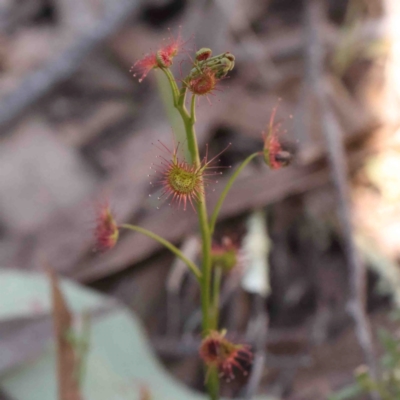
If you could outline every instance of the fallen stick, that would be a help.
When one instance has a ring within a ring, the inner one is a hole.
[[[376,379],[377,369],[373,346],[371,330],[365,307],[366,279],[365,267],[360,258],[355,244],[351,219],[351,212],[349,204],[349,186],[347,180],[347,162],[344,149],[342,130],[328,100],[325,78],[323,68],[323,51],[318,32],[318,23],[324,17],[320,2],[315,0],[307,0],[305,4],[305,15],[304,22],[307,46],[306,51],[306,69],[309,82],[320,108],[322,123],[322,132],[325,138],[332,177],[336,190],[338,201],[337,211],[342,230],[345,247],[345,255],[349,266],[350,291],[349,312],[354,321],[356,335],[372,377]],[[380,398],[376,392],[371,395],[375,400]]]
[[[105,2],[104,13],[102,17],[88,31],[84,32],[78,37],[74,39],[73,43],[54,59],[49,61],[42,67],[26,76],[15,90],[11,93],[0,98],[0,128],[3,128],[0,134],[6,134],[6,128],[19,117],[22,113],[48,93],[52,88],[68,79],[80,66],[91,51],[114,32],[130,17],[138,10],[139,4],[139,0],[119,0],[115,1]]]

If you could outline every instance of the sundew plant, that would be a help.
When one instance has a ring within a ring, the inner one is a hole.
[[[213,55],[211,49],[203,48],[191,55],[181,50],[184,43],[180,36],[176,39],[171,38],[156,51],[147,54],[133,65],[132,72],[141,82],[154,69],[162,70],[168,80],[174,105],[182,119],[185,130],[189,157],[185,159],[179,155],[179,145],[170,151],[166,145],[160,143],[162,153],[158,173],[161,174],[162,196],[177,206],[197,214],[199,230],[201,234],[201,265],[197,265],[189,259],[173,244],[156,234],[138,226],[127,224],[117,225],[108,204],[104,205],[98,212],[96,232],[97,247],[104,252],[116,245],[121,228],[139,232],[159,242],[184,262],[196,279],[200,287],[202,319],[202,340],[199,350],[199,354],[205,364],[205,383],[211,400],[219,399],[219,382],[220,378],[230,381],[235,377],[235,373],[247,373],[251,367],[252,353],[248,345],[233,342],[228,339],[227,333],[219,324],[219,297],[221,274],[226,273],[234,267],[238,260],[237,248],[229,241],[217,246],[213,244],[213,234],[220,210],[227,195],[235,180],[248,163],[257,157],[262,157],[269,168],[278,169],[288,164],[291,157],[290,153],[282,149],[274,119],[276,109],[273,110],[266,130],[263,134],[264,146],[260,151],[249,155],[231,175],[211,214],[207,208],[206,195],[207,180],[216,173],[216,158],[200,157],[195,128],[197,100],[198,96],[207,96],[213,93],[220,81],[226,77],[235,65],[235,56],[229,52]],[[187,76],[178,80],[174,76],[170,68],[173,64],[175,57],[181,54],[187,55],[191,68]]]

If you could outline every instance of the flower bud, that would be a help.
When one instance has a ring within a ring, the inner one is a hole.
[[[194,76],[186,80],[186,85],[191,92],[196,95],[206,95],[210,93],[214,90],[217,83],[217,79],[214,72],[210,69],[206,68],[201,73]]]
[[[206,60],[210,58],[212,54],[212,50],[208,48],[202,48],[196,52],[195,56],[195,60],[198,61],[202,61]]]
[[[235,58],[232,54],[228,52],[212,57],[211,56],[211,50],[207,48],[202,48],[197,52],[194,65],[188,76],[184,79],[184,83],[191,92],[196,95],[206,95],[211,93],[215,88],[219,80],[225,77],[229,71],[233,69],[235,62]]]
[[[221,79],[227,75],[227,73],[233,69],[235,64],[235,57],[230,52],[226,52],[216,56],[208,58],[202,61],[198,61],[194,66],[190,72],[188,78],[195,78],[199,75],[203,74],[207,70],[213,72],[217,79]],[[204,50],[209,50],[208,48]]]
[[[172,65],[173,61],[173,57],[166,53],[165,51],[159,50],[156,54],[156,60],[158,68],[168,68]]]

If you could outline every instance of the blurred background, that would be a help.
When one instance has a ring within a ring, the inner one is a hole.
[[[46,399],[15,393],[30,377],[13,373],[36,360],[39,342],[51,328],[38,322],[49,310],[34,296],[24,300],[23,315],[9,311],[28,291],[45,259],[59,274],[115,300],[143,324],[152,351],[174,377],[196,390],[203,390],[203,373],[197,352],[199,341],[199,294],[195,281],[169,252],[141,234],[124,234],[114,250],[100,255],[93,253],[94,205],[108,198],[119,222],[130,222],[152,230],[176,244],[191,258],[198,257],[199,240],[194,211],[177,211],[156,201],[155,190],[150,184],[149,169],[159,151],[151,143],[159,139],[171,145],[173,129],[178,136],[182,129],[168,98],[168,88],[162,74],[152,72],[140,85],[129,71],[132,64],[171,35],[181,34],[189,51],[210,46],[215,54],[230,50],[236,57],[236,67],[214,95],[199,100],[197,134],[204,155],[206,142],[212,155],[233,144],[221,157],[220,165],[237,167],[248,155],[262,148],[262,136],[274,107],[279,103],[276,120],[281,124],[281,139],[294,155],[290,166],[274,172],[258,161],[248,166],[234,185],[223,208],[215,237],[218,244],[227,236],[241,249],[242,263],[223,280],[221,323],[239,340],[252,344],[256,356],[249,380],[239,374],[235,382],[223,386],[223,395],[251,397],[255,393],[290,400],[327,399],[330,394],[354,382],[353,371],[366,361],[349,312],[349,300],[357,298],[357,282],[367,287],[366,306],[374,340],[377,363],[382,350],[375,332],[384,327],[395,335],[398,324],[392,316],[400,304],[400,104],[400,3],[396,0],[0,0],[0,264],[3,296],[0,321],[0,377],[12,377],[13,385],[3,379],[3,399]],[[213,205],[231,172],[227,170],[217,183],[212,183],[206,195]],[[11,271],[27,278],[11,291],[5,278]],[[355,253],[366,267],[366,278],[356,272]],[[174,73],[180,78],[179,63],[174,63]],[[109,337],[121,328],[116,323]]]

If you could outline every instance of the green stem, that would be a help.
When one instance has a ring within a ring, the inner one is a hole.
[[[194,125],[196,121],[195,110],[195,95],[192,95],[191,102],[191,110],[190,115],[188,112],[184,104],[179,103],[177,108],[181,115],[185,128],[186,132],[187,144],[191,158],[190,162],[200,169],[201,163],[195,130]],[[181,98],[185,98],[187,89],[185,85],[181,90]],[[204,191],[204,184],[202,190]]]
[[[219,380],[218,369],[214,366],[209,368],[208,374],[207,387],[210,397],[211,400],[218,400],[219,398]]]
[[[177,85],[175,80],[170,70],[171,69],[162,69],[168,79],[168,80],[170,84],[173,96],[174,102],[174,106],[177,107],[180,99],[180,92]]]
[[[186,97],[187,87],[184,85],[183,85],[180,91],[178,102],[178,107],[182,107],[183,108],[185,107],[185,103]]]
[[[201,281],[202,275],[197,266],[190,260],[176,247],[170,242],[158,235],[148,230],[135,225],[127,224],[122,224],[121,228],[127,229],[141,233],[157,241],[168,249],[184,262],[193,273],[199,281]]]
[[[211,236],[205,197],[204,182],[201,182],[197,207],[198,217],[202,240],[202,269],[201,276],[195,275],[200,278],[201,303],[202,315],[202,326],[203,336],[207,335],[210,330],[216,329],[216,323],[211,317],[211,268]],[[180,114],[182,118],[186,132],[187,144],[191,159],[187,160],[196,168],[201,168],[201,162],[194,125],[196,120],[195,111],[195,95],[192,95],[191,102],[190,115],[185,105],[187,89],[185,83],[179,91],[175,79],[169,69],[162,69],[169,80],[174,99],[174,105]],[[219,380],[217,368],[212,368],[208,374],[207,387],[211,400],[217,400],[219,397]]]
[[[202,239],[202,267],[201,292],[202,326],[203,336],[207,335],[209,331],[217,328],[214,318],[212,318],[211,311],[212,306],[211,301],[211,275],[212,271],[211,258],[211,235],[209,227],[208,216],[205,195],[204,184],[202,181],[201,185],[199,199],[197,208],[198,210],[198,217]],[[191,152],[193,165],[197,168],[201,168],[201,162],[194,125],[196,120],[195,111],[195,96],[192,94],[190,119],[183,118],[186,130],[189,151]],[[217,400],[219,397],[219,380],[217,368],[213,368],[208,371],[207,387],[211,400]]]
[[[203,323],[203,334],[206,334],[211,329],[210,322],[210,301],[211,273],[211,237],[209,229],[204,187],[204,183],[202,182],[202,186],[199,191],[199,199],[197,207],[200,228],[202,239],[202,272],[203,276],[201,282],[202,301]],[[191,114],[189,119],[184,119],[189,149],[191,153],[193,164],[196,168],[201,168],[201,161],[197,141],[194,125],[196,119],[195,114],[195,97],[193,94],[191,104]]]
[[[170,70],[168,69],[163,69],[163,71],[166,75],[170,84],[174,99],[174,105],[180,114],[183,121],[186,133],[187,143],[188,151],[189,149],[190,158],[189,162],[194,164],[200,166],[200,159],[198,165],[196,159],[196,158],[199,153],[196,138],[194,127],[195,119],[195,96],[192,96],[191,113],[189,114],[186,108],[185,103],[187,89],[186,84],[182,86],[181,90],[178,89],[176,82]]]
[[[196,96],[194,95],[192,95],[191,102],[191,111],[190,115],[192,124],[194,125],[196,121],[195,110],[196,100]]]
[[[250,161],[260,154],[259,152],[254,153],[247,157],[231,176],[226,185],[218,200],[211,217],[210,222],[210,234],[212,235],[214,231],[219,212],[225,199],[227,194],[235,181],[241,172],[247,165]]]

